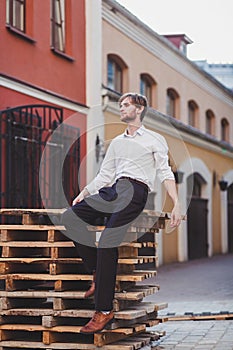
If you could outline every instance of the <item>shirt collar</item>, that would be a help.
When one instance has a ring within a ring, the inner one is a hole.
[[[139,136],[143,135],[144,131],[145,133],[145,129],[144,125],[141,125],[141,127],[137,129],[134,135],[132,136],[127,133],[127,129],[125,129],[124,136],[129,137],[135,137],[137,133],[138,134],[141,135]]]

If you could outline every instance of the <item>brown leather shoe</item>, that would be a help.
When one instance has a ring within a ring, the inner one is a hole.
[[[104,329],[107,324],[112,320],[114,316],[114,312],[112,311],[108,314],[103,314],[102,312],[98,311],[96,311],[93,316],[91,320],[84,326],[80,329],[80,333],[88,334],[92,334],[98,332],[99,332]]]
[[[84,298],[87,298],[94,295],[95,291],[95,286],[96,274],[94,271],[93,276],[93,280],[90,287],[86,292],[84,296]]]

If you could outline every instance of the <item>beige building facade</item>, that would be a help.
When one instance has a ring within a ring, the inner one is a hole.
[[[159,263],[163,264],[178,261],[184,261],[233,251],[233,225],[232,221],[233,209],[233,94],[214,79],[195,65],[177,48],[167,39],[158,35],[115,1],[111,0],[102,0],[102,110],[105,124],[102,129],[103,141],[107,144],[115,136],[124,130],[125,126],[119,123],[119,109],[116,101],[121,94],[128,91],[133,91],[146,94],[150,103],[150,109],[144,121],[145,126],[162,134],[166,138],[170,150],[169,154],[170,164],[177,177],[177,186],[183,214],[187,214],[187,219],[175,232],[167,233],[163,229],[159,234]],[[171,204],[164,196],[163,186],[156,181],[154,193],[151,193],[149,207],[159,211],[169,211]]]

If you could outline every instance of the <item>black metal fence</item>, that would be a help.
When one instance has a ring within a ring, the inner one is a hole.
[[[51,205],[59,208],[65,205],[64,198],[58,194],[64,190],[66,198],[70,201],[73,196],[78,193],[78,172],[80,164],[80,129],[63,124],[63,109],[46,105],[27,105],[0,111],[0,162],[1,166],[0,173],[0,206],[8,208],[39,208]],[[45,146],[49,151],[49,160],[41,168],[41,159]],[[61,132],[55,137],[51,143],[50,139],[54,132],[62,124]],[[62,185],[56,177],[57,170],[62,168]],[[43,188],[43,202],[41,196],[40,188]],[[69,146],[71,142],[75,137],[76,142]],[[65,150],[69,149],[68,153],[64,155]]]

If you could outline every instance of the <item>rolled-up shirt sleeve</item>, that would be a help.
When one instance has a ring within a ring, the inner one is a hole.
[[[165,138],[161,137],[161,139],[159,145],[159,146],[154,154],[154,156],[156,164],[156,177],[157,175],[161,183],[166,179],[173,180],[175,179],[172,171],[168,161],[168,147]]]
[[[85,187],[91,195],[97,193],[100,188],[107,186],[111,184],[115,177],[116,171],[115,159],[115,155],[114,148],[112,144],[110,144],[107,151],[105,156],[98,174],[96,176],[89,184],[85,186]]]

